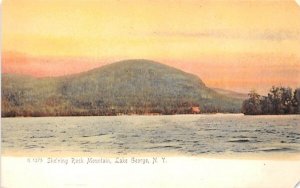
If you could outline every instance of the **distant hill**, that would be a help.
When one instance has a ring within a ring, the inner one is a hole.
[[[168,66],[153,61],[145,60],[128,60],[118,62],[85,72],[69,76],[49,78],[37,78],[26,76],[7,74],[2,74],[2,116],[53,116],[76,115],[106,115],[129,114],[147,114],[151,113],[166,114],[174,114],[193,113],[192,107],[199,107],[202,113],[211,112],[239,112],[242,102],[241,98],[223,95],[205,86],[201,79],[196,76]]]
[[[233,91],[223,89],[217,88],[211,88],[214,90],[218,93],[229,97],[240,99],[242,100],[246,100],[248,98],[248,94],[244,93],[241,93]]]

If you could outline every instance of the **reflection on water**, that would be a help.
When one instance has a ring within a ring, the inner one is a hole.
[[[184,115],[162,116],[137,116],[97,117],[54,117],[32,118],[6,118],[2,119],[2,148],[4,152],[11,149],[20,151],[71,152],[103,153],[124,154],[142,152],[158,152],[162,153],[173,152],[177,152],[189,155],[197,155],[202,153],[243,152],[300,152],[300,115],[272,116],[258,116],[230,115],[218,114],[216,115]]]

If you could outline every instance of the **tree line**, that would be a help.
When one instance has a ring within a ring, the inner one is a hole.
[[[258,94],[255,90],[250,91],[249,95],[248,93],[249,98],[244,101],[242,105],[242,112],[247,115],[253,115],[282,114],[300,114],[300,88],[296,89],[293,92],[292,88],[288,87],[277,86],[273,86],[270,90],[267,96],[262,96]]]

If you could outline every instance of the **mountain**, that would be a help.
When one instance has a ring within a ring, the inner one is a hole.
[[[239,99],[244,100],[248,99],[248,94],[244,93],[235,92],[235,91],[228,90],[217,88],[211,88],[214,90],[218,93],[224,95],[228,97],[236,98]]]
[[[2,116],[36,116],[91,115],[141,114],[147,114],[151,113],[166,114],[174,114],[193,113],[191,109],[199,107],[202,112],[240,112],[242,100],[217,93],[216,91],[205,86],[201,79],[196,76],[168,66],[152,61],[142,60],[130,60],[122,61],[111,64],[85,72],[68,76],[47,78],[37,78],[26,76],[7,74],[2,74]]]

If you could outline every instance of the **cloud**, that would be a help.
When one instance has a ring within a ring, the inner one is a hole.
[[[272,31],[266,30],[262,32],[252,31],[244,32],[240,32],[228,30],[209,30],[211,31],[193,32],[153,32],[152,35],[167,37],[170,36],[183,37],[204,38],[209,37],[213,38],[226,39],[234,39],[255,40],[260,40],[275,41],[279,42],[287,40],[293,40],[300,41],[300,32],[298,31]]]

